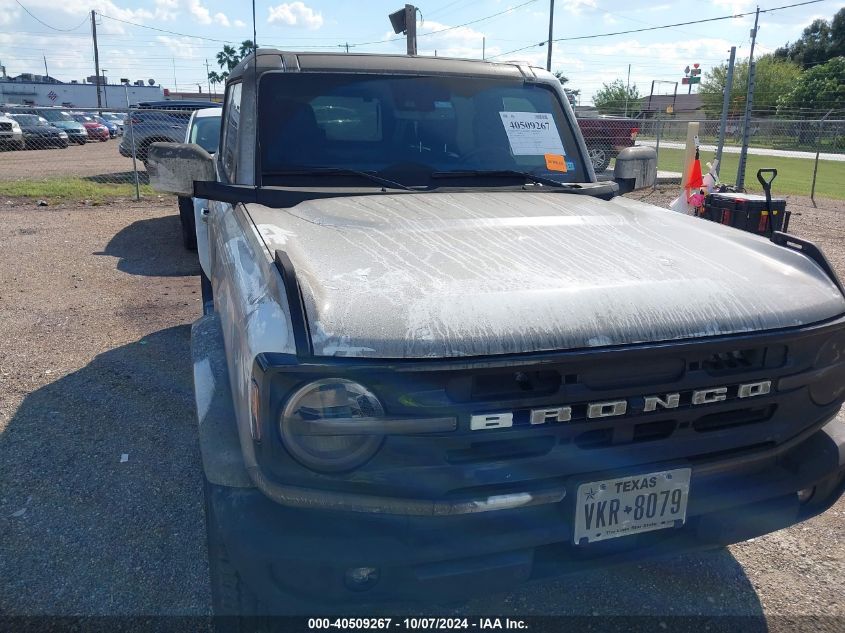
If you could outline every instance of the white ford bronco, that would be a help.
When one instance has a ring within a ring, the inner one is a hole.
[[[546,71],[518,64],[404,56],[304,53],[260,49],[232,71],[226,87],[220,148],[213,158],[195,144],[159,144],[150,149],[151,182],[160,190],[210,201],[198,225],[205,315],[193,325],[194,379],[206,492],[214,602],[217,613],[306,612],[308,605],[417,600],[436,603],[509,588],[517,583],[651,555],[722,546],[787,526],[827,509],[842,493],[845,470],[845,423],[836,415],[845,397],[845,295],[826,259],[811,243],[777,232],[769,239],[618,196],[619,192],[653,183],[656,165],[652,149],[626,148],[617,159],[614,182],[598,182],[561,83]]]

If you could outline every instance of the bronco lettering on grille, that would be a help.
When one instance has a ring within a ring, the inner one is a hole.
[[[750,398],[771,393],[772,380],[766,380],[737,385],[734,392],[727,386],[712,387],[685,392],[679,392],[625,399],[586,403],[582,416],[588,419],[616,417],[632,413],[644,413],[653,412],[659,409],[674,409],[680,407],[683,399],[690,406],[699,406],[724,401],[731,397]],[[573,404],[532,409],[529,412],[530,425],[573,421]],[[514,412],[494,412],[471,416],[471,430],[480,430],[513,426]]]

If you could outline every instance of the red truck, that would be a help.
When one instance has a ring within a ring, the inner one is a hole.
[[[617,155],[621,150],[634,145],[639,131],[639,120],[628,118],[599,115],[593,111],[576,111],[577,121],[586,144],[590,160],[597,175],[607,169],[611,159]]]

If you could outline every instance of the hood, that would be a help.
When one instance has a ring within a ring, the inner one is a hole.
[[[22,132],[33,134],[57,134],[63,130],[59,129],[50,125],[21,125]]]
[[[300,282],[315,354],[401,358],[478,356],[676,340],[800,326],[845,314],[845,298],[821,269],[807,257],[751,234],[621,197],[608,201],[569,193],[489,192],[392,194],[307,201],[287,210],[248,205],[249,212],[271,252],[279,248],[289,254]]]

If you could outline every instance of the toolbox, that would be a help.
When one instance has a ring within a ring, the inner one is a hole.
[[[786,200],[781,198],[772,198],[770,194],[771,180],[765,182],[761,173],[770,172],[778,173],[774,170],[760,170],[758,177],[766,192],[766,196],[742,193],[712,193],[705,198],[704,215],[706,219],[760,235],[771,236],[774,231],[787,232],[790,214],[786,210]]]

